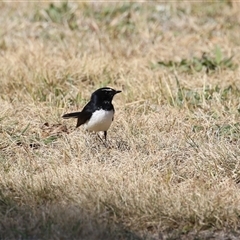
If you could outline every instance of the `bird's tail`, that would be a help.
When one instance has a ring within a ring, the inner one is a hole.
[[[72,112],[74,113],[64,114],[62,117],[65,119],[74,118],[78,118],[81,114],[81,112]]]

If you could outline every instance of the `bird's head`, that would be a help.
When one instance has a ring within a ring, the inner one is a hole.
[[[91,97],[91,99],[93,99],[97,98],[98,101],[107,101],[111,102],[113,98],[116,94],[121,92],[120,90],[116,90],[108,87],[104,87],[99,89],[94,92],[93,93]]]

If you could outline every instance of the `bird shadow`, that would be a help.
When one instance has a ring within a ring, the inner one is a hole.
[[[89,133],[85,140],[86,147],[93,150],[94,151],[98,150],[98,151],[107,149],[110,150],[126,151],[129,151],[131,148],[129,143],[125,140],[118,138],[109,139],[106,141],[97,133]]]

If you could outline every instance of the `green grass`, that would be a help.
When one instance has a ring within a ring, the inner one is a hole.
[[[206,71],[206,73],[211,73],[215,71],[222,71],[228,69],[229,69],[233,70],[237,68],[237,64],[232,62],[233,56],[227,57],[223,57],[222,50],[218,47],[216,47],[214,51],[213,57],[212,58],[209,54],[203,53],[203,54],[200,58],[194,57],[191,59],[183,59],[179,62],[175,62],[171,60],[167,62],[161,61],[160,61],[156,64],[162,66],[172,69],[170,70],[181,71],[191,73],[203,71]],[[156,65],[152,65],[153,68],[157,67]]]

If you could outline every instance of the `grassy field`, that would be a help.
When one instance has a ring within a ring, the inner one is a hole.
[[[230,1],[153,3],[71,3],[45,2],[0,3],[0,166],[0,239],[145,239],[149,240],[168,239],[236,239],[240,237],[240,37],[240,3]],[[65,113],[81,109],[88,100],[92,92],[103,85],[124,91],[115,97],[113,102],[116,110],[115,119],[108,133],[107,148],[94,134],[89,135],[81,128],[75,129],[76,121],[60,118]]]

